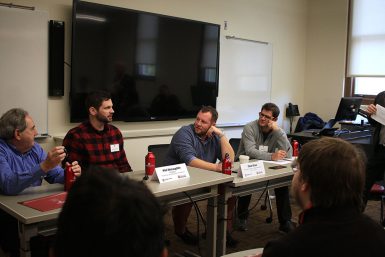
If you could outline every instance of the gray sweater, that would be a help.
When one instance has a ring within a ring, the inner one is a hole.
[[[272,154],[277,150],[283,150],[287,152],[287,157],[292,157],[292,148],[290,143],[285,132],[280,128],[276,131],[271,131],[265,138],[258,125],[258,119],[245,125],[242,134],[242,136],[238,151],[236,155],[236,159],[241,155],[248,155],[251,159],[266,160],[271,160]],[[267,152],[258,150],[261,145],[269,147]]]

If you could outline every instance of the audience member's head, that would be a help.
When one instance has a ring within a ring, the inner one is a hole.
[[[92,107],[96,109],[97,111],[100,108],[103,102],[111,99],[111,95],[109,92],[103,91],[94,91],[90,93],[89,93],[86,98],[85,103],[86,109],[88,113],[90,111],[88,110]]]
[[[167,256],[167,251],[164,247],[164,210],[155,197],[143,183],[131,180],[127,177],[121,175],[116,171],[99,167],[90,167],[93,172],[87,172],[78,178],[70,190],[58,220],[58,230],[53,253],[57,257],[104,257],[108,256],[121,257],[135,256],[156,257]]]
[[[209,113],[207,112],[211,113],[211,120],[213,123],[217,123],[216,122],[218,118],[218,113],[216,109],[214,107],[210,106],[202,106],[200,110],[201,113]]]
[[[26,118],[28,116],[28,112],[20,108],[14,108],[9,110],[2,115],[0,119],[0,138],[6,140],[10,140],[14,138],[14,136],[15,130],[19,130],[20,132],[24,131],[27,127]]]
[[[363,153],[357,148],[346,141],[340,139],[324,137],[318,140],[311,141],[303,145],[298,157],[297,170],[294,175],[292,185],[293,192],[297,201],[303,209],[311,207],[330,208],[349,207],[353,207],[360,211],[362,203],[362,195],[365,178],[365,158]]]
[[[272,103],[265,103],[261,108],[261,113],[264,109],[266,111],[270,111],[272,112],[272,116],[273,118],[277,118],[279,116],[280,112],[279,108],[276,104]]]

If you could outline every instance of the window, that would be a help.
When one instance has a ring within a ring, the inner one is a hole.
[[[354,80],[354,94],[357,95],[376,95],[380,92],[385,91],[385,78],[383,77],[356,77]]]
[[[361,95],[374,97],[377,93],[385,90],[385,17],[383,13],[385,9],[385,1],[381,0],[350,0],[350,23],[349,40],[347,62],[347,77],[345,87],[345,96]]]

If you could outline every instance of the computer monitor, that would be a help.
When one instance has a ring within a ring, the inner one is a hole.
[[[356,118],[360,108],[360,106],[362,102],[362,97],[342,97],[340,101],[338,109],[335,118],[335,122],[342,121],[354,121]]]

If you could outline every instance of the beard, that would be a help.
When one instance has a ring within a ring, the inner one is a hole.
[[[196,130],[198,129],[194,127],[194,132],[200,137],[202,137],[206,135],[208,130]]]
[[[100,122],[107,123],[111,122],[112,119],[110,119],[107,117],[103,116],[98,113],[97,112],[96,119]]]

